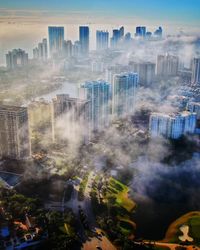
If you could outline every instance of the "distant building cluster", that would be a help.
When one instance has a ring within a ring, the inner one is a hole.
[[[28,106],[28,109],[24,107],[20,107],[0,105],[0,157],[5,157],[18,159],[30,157],[31,153],[31,139],[37,130],[41,130],[44,140],[46,137],[45,132],[48,128],[48,134],[52,135],[51,141],[57,143],[66,143],[69,138],[77,138],[86,143],[91,139],[94,132],[96,131],[100,131],[109,126],[112,119],[124,117],[133,114],[138,86],[138,77],[137,73],[124,73],[115,75],[113,84],[107,82],[102,80],[94,81],[88,81],[79,86],[79,98],[72,98],[67,94],[62,94],[58,95],[49,102],[44,101],[43,99],[31,102]]]
[[[89,26],[79,26],[79,39],[73,43],[71,40],[65,40],[65,30],[63,26],[48,26],[48,39],[44,38],[33,50],[33,60],[44,63],[50,60],[57,60],[64,59],[64,68],[69,69],[73,66],[74,60],[78,59],[85,60],[90,59],[90,30]],[[171,77],[179,76],[182,81],[190,81],[193,86],[198,86],[200,83],[200,57],[195,57],[192,61],[190,70],[185,69],[183,63],[175,53],[170,52],[165,54],[158,54],[156,63],[148,61],[138,61],[133,59],[129,61],[128,69],[123,72],[133,72],[138,73],[140,86],[141,85],[149,88],[156,78]],[[119,29],[113,29],[111,38],[109,32],[105,30],[96,30],[96,52],[106,53],[110,50],[113,54],[121,49],[128,48],[131,42],[147,40],[147,42],[152,41],[157,41],[163,38],[163,28],[159,27],[153,32],[149,32],[146,26],[137,26],[133,38],[130,32],[125,33],[125,29],[122,25]],[[21,49],[15,49],[6,53],[6,64],[8,69],[16,69],[28,65],[30,60],[29,61],[28,53]],[[108,72],[112,65],[105,65],[105,61],[100,58],[92,59],[92,57],[90,62],[91,66],[91,72],[102,73],[106,70]],[[111,75],[105,79],[112,84],[112,80],[108,79]],[[120,69],[118,73],[123,73]]]
[[[15,69],[21,67],[22,67],[28,64],[28,55],[24,50],[20,49],[13,49],[13,50],[8,52],[6,55],[6,64],[8,69]]]
[[[90,31],[89,26],[79,26],[79,40],[74,42],[74,45],[71,40],[65,40],[65,31],[63,26],[48,26],[48,41],[45,37],[33,50],[33,59],[40,61],[45,62],[47,61],[48,57],[52,59],[75,57],[88,57],[90,50]],[[125,45],[130,43],[132,40],[131,33],[129,32],[125,33],[123,26],[118,29],[114,29],[111,39],[108,31],[98,30],[96,32],[96,51],[104,51],[108,49],[117,49]],[[24,51],[20,49],[16,50],[10,51],[6,55],[6,63],[8,69],[14,69],[18,66],[24,66],[28,64],[28,54]],[[160,26],[153,34],[146,31],[146,27],[136,27],[135,38],[157,38],[162,39],[162,29]]]
[[[33,50],[33,63],[46,64],[53,62],[52,65],[58,63],[62,65],[64,70],[70,73],[74,69],[82,69],[84,73],[88,70],[94,76],[100,76],[102,80],[86,81],[79,86],[78,91],[78,98],[73,98],[66,94],[62,94],[58,95],[49,102],[43,100],[33,101],[28,105],[28,108],[11,106],[0,105],[0,157],[21,158],[25,158],[31,156],[31,139],[36,136],[38,130],[42,133],[45,140],[50,140],[55,143],[65,143],[69,137],[80,137],[82,141],[88,142],[96,131],[100,131],[108,127],[113,119],[118,119],[130,116],[134,112],[137,100],[136,98],[139,86],[151,88],[155,82],[161,81],[169,78],[174,80],[177,76],[181,81],[185,81],[191,85],[180,88],[175,94],[171,93],[168,97],[167,101],[169,101],[172,107],[178,108],[179,112],[171,114],[165,113],[152,113],[149,122],[149,132],[152,137],[162,136],[173,139],[177,139],[186,134],[193,134],[200,119],[200,57],[193,58],[190,67],[186,69],[183,63],[175,51],[167,51],[167,53],[156,53],[154,62],[134,57],[134,53],[126,56],[125,61],[113,62],[109,58],[120,58],[126,48],[133,43],[140,45],[146,44],[163,39],[163,30],[161,26],[153,32],[148,31],[145,26],[137,26],[133,38],[130,32],[125,33],[124,27],[113,29],[112,34],[105,30],[96,30],[96,51],[91,51],[90,44],[90,31],[89,26],[79,26],[79,40],[73,42],[70,40],[65,40],[65,31],[63,26],[48,26],[48,38],[42,39]],[[24,67],[30,63],[27,53],[21,49],[15,49],[6,53],[6,62],[8,70],[14,70]],[[48,135],[44,132],[48,129]]]
[[[136,31],[135,36],[139,38],[148,38],[146,39],[153,37],[153,36],[157,38],[162,38],[162,34],[163,32],[162,27],[160,27],[152,34],[153,33],[146,30],[148,29],[144,26],[138,26],[137,28],[136,26]]]

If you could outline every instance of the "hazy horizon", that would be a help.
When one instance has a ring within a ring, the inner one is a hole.
[[[184,0],[178,3],[171,0],[162,2],[157,0],[148,1],[142,0],[126,1],[110,1],[108,2],[104,0],[100,2],[88,0],[83,2],[79,0],[73,1],[46,1],[30,0],[28,1],[20,0],[16,2],[12,0],[8,1],[2,0],[0,4],[0,65],[5,64],[5,55],[7,51],[16,48],[21,48],[27,51],[32,58],[32,50],[40,41],[44,37],[48,38],[47,27],[50,25],[61,25],[65,27],[65,39],[74,41],[78,39],[78,25],[89,25],[91,30],[90,41],[91,49],[95,49],[95,29],[105,29],[111,32],[113,28],[116,28],[122,25],[125,26],[125,31],[134,35],[136,26],[145,25],[149,31],[154,31],[158,26],[162,26],[164,30],[164,36],[171,34],[177,34],[182,31],[188,34],[198,34],[200,31],[200,19],[197,8],[200,4],[197,0],[188,1]]]

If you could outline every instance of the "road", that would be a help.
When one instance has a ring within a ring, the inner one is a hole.
[[[71,208],[72,210],[76,215],[79,220],[79,230],[78,232],[84,242],[82,250],[94,250],[98,246],[102,248],[102,250],[116,250],[116,249],[108,239],[106,236],[98,237],[95,236],[89,239],[86,235],[82,224],[80,220],[79,213],[79,205],[83,210],[85,214],[86,214],[90,229],[91,230],[96,233],[100,235],[101,231],[97,226],[91,203],[90,193],[92,189],[92,184],[96,176],[95,172],[91,171],[89,174],[87,183],[85,188],[84,197],[85,197],[83,201],[79,201],[78,199],[79,183],[77,183],[73,182],[73,186],[74,188],[72,193],[71,198],[68,202],[64,202],[65,194],[64,192],[61,202],[58,202],[47,204],[48,208],[51,208],[56,209],[63,212],[66,207]]]
[[[97,246],[102,248],[102,250],[116,250],[116,247],[110,242],[106,236],[102,236],[99,240],[97,237],[93,237],[92,239],[85,242],[83,246],[82,250],[95,250]],[[96,229],[96,232],[99,233],[102,231],[100,229]]]
[[[171,250],[176,250],[178,246],[179,247],[183,247],[183,245],[172,243],[158,242],[148,241],[144,241],[142,242],[134,242],[135,244],[142,245],[152,245],[160,247],[166,247],[170,249]],[[185,249],[190,250],[200,250],[200,248],[196,246],[190,245],[191,246],[184,245]]]
[[[86,215],[89,220],[89,224],[91,229],[93,229],[97,226],[96,224],[95,217],[93,211],[91,202],[90,193],[92,189],[92,184],[96,175],[95,174],[93,171],[91,171],[88,177],[88,181],[86,186],[84,196],[85,198],[81,205]]]

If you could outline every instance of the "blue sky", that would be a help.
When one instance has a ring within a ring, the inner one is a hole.
[[[76,11],[92,13],[94,14],[96,12],[100,15],[109,14],[113,17],[133,16],[153,20],[159,20],[162,22],[170,21],[174,21],[186,23],[200,24],[200,0],[0,0],[0,8],[10,9],[15,10],[15,9],[22,10],[38,10],[55,11],[55,15],[59,15],[59,11],[63,11],[68,12]]]

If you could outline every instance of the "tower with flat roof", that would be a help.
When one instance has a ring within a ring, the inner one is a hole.
[[[5,105],[0,105],[0,157],[19,159],[26,158],[30,156],[30,149],[31,151],[29,135],[28,114],[27,109],[26,107],[7,106]]]

